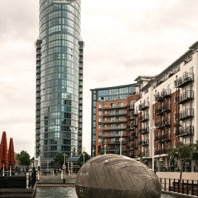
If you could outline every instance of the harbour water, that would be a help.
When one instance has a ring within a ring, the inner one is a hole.
[[[36,194],[36,198],[78,198],[75,191],[75,187],[38,187],[37,190]],[[161,198],[174,198],[173,196],[167,195],[162,195]]]
[[[75,191],[75,187],[37,187],[36,196],[36,198],[78,198]]]

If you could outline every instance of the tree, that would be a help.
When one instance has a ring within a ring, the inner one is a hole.
[[[19,154],[16,155],[16,158],[18,162],[20,165],[29,166],[31,163],[30,156],[26,151],[22,150]]]
[[[170,160],[175,159],[175,158],[180,161],[181,165],[180,170],[180,177],[179,184],[181,184],[182,177],[182,173],[186,160],[191,160],[193,157],[193,151],[194,145],[192,144],[184,144],[183,142],[179,142],[177,143],[175,148],[171,148],[169,151],[169,156]]]
[[[85,162],[86,164],[86,160],[87,162],[91,157],[87,152],[83,152],[80,156],[78,162],[78,163],[81,167]]]
[[[64,162],[64,158],[63,153],[57,153],[54,158],[54,162],[55,166],[58,166],[56,167],[61,168]]]
[[[198,139],[194,145],[193,143],[193,148],[192,159],[195,160],[196,164],[198,161]],[[197,166],[196,165],[196,167],[197,167]]]

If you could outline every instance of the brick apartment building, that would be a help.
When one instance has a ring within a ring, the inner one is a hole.
[[[120,86],[107,88],[92,89],[92,155],[96,155],[108,153],[114,153],[119,154],[120,152],[124,155],[141,160],[150,167],[154,169],[161,170],[179,166],[178,161],[168,161],[168,149],[175,146],[176,142],[181,141],[185,143],[195,143],[198,138],[198,133],[196,129],[198,128],[198,86],[198,41],[188,48],[190,49],[158,75],[154,76],[139,76],[135,79],[136,83],[129,85],[133,87],[124,98],[117,98],[112,96],[108,98],[102,97],[97,97],[99,91],[102,92],[109,89],[116,89]],[[187,162],[186,167],[192,166],[191,162]]]

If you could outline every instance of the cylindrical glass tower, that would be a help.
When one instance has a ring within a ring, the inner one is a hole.
[[[36,141],[36,157],[40,156],[42,164],[44,163],[52,161],[57,153],[66,153],[67,156],[75,155],[78,151],[78,140],[79,96],[79,51],[80,29],[80,0],[73,1],[49,0],[40,0],[39,31],[39,38],[36,43],[36,62]]]

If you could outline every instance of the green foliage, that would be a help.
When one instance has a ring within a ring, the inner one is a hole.
[[[192,160],[193,158],[193,156],[194,144],[184,144],[183,142],[179,142],[177,143],[175,148],[171,148],[169,151],[169,157],[171,160],[176,159],[180,161],[181,162],[180,173],[180,178],[179,182],[181,185],[182,175],[182,171],[185,164],[186,160]]]
[[[80,156],[78,162],[78,163],[81,167],[82,166],[84,162],[85,164],[87,160],[88,161],[91,157],[87,152],[83,152]]]
[[[192,159],[196,161],[198,161],[198,139],[194,145],[193,143],[193,150]]]
[[[26,151],[22,150],[19,154],[16,155],[16,158],[18,162],[20,165],[29,166],[31,163],[30,156]]]
[[[175,148],[171,148],[169,151],[169,158],[172,159],[176,158],[181,161],[184,162],[185,162],[186,158],[187,159],[191,160],[192,159],[193,151],[193,144],[185,144],[181,142],[179,142],[177,143]]]
[[[62,167],[62,166],[64,162],[64,157],[63,153],[57,153],[54,158],[54,163],[56,167]],[[66,160],[66,159],[65,158],[65,160]]]

